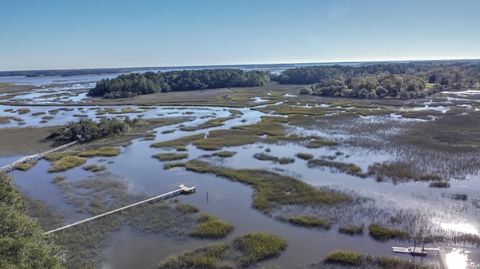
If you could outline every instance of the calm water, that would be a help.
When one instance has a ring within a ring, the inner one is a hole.
[[[151,147],[152,143],[216,129],[222,129],[259,122],[264,113],[243,107],[241,116],[225,122],[224,126],[193,132],[185,132],[178,130],[181,124],[157,128],[157,136],[155,141],[134,140],[130,146],[121,149],[121,154],[105,162],[100,158],[89,158],[87,164],[100,164],[106,166],[114,175],[126,180],[130,192],[154,195],[172,190],[181,184],[196,186],[198,190],[196,194],[179,198],[184,202],[197,206],[203,211],[211,213],[233,224],[236,228],[224,241],[230,241],[240,235],[254,231],[263,231],[280,235],[288,241],[288,249],[278,258],[260,264],[281,264],[283,268],[302,268],[308,263],[320,260],[329,252],[336,249],[347,249],[371,254],[392,255],[391,246],[410,246],[410,243],[392,241],[383,243],[372,240],[368,235],[352,237],[337,233],[335,225],[329,232],[296,227],[275,220],[251,208],[253,190],[247,186],[210,175],[193,173],[180,168],[165,171],[162,163],[150,155],[170,151]],[[309,149],[297,144],[267,145],[258,143],[252,145],[224,148],[238,153],[231,158],[202,157],[212,153],[197,149],[193,146],[188,147],[189,159],[203,158],[216,164],[238,168],[256,168],[272,170],[297,177],[313,186],[327,186],[370,198],[376,206],[380,206],[385,210],[400,210],[425,212],[429,223],[447,230],[466,232],[478,235],[480,230],[480,212],[462,201],[454,201],[449,198],[451,194],[460,193],[468,194],[469,200],[480,199],[480,175],[470,175],[464,180],[452,181],[449,189],[429,188],[427,183],[406,183],[395,185],[389,182],[378,183],[372,178],[362,179],[322,168],[308,168],[305,161],[297,159],[292,164],[284,165],[254,159],[251,155],[264,151],[267,147],[271,150],[270,154],[281,157],[294,157],[295,153],[304,152],[310,153],[317,157],[334,155],[338,150],[345,154],[336,157],[338,161],[355,163],[364,170],[372,163],[392,159],[391,153],[351,147],[340,147]],[[83,117],[98,120],[102,117],[139,117],[148,118],[193,117],[183,125],[195,126],[213,118],[230,116],[229,109],[220,107],[153,107],[149,109],[136,106],[128,106],[132,112],[122,112],[122,106],[83,106],[79,107],[47,106],[10,106],[0,105],[0,116],[11,116],[22,120],[0,125],[0,128],[39,126],[43,116],[53,116],[41,126],[61,125]],[[106,258],[101,268],[132,268],[155,267],[164,257],[206,244],[212,241],[192,239],[175,242],[172,238],[134,233],[127,229],[114,234],[110,246],[105,252]],[[66,224],[86,217],[79,213],[63,198],[59,189],[51,180],[56,175],[66,176],[68,182],[82,180],[95,175],[78,168],[55,174],[47,173],[49,162],[42,160],[27,172],[15,171],[11,173],[21,191],[36,199],[42,200],[64,214]],[[82,102],[87,89],[100,79],[117,76],[111,75],[67,77],[10,78],[0,77],[0,82],[4,81],[39,86],[35,91],[15,96],[9,99],[30,103]],[[453,269],[464,269],[463,262],[480,264],[480,250],[468,248],[451,248],[445,245]],[[429,110],[445,113],[449,108],[428,102],[416,107],[402,108],[410,111]],[[320,130],[292,128],[291,133],[315,135],[335,135],[339,138],[346,134],[333,134]],[[364,117],[359,120],[375,122],[379,120],[410,121],[397,115]],[[0,165],[8,163],[22,156],[0,157]],[[24,114],[17,113],[20,108],[28,108],[31,112]],[[177,129],[175,133],[161,134],[163,130]],[[112,110],[109,114],[97,115],[98,111]],[[49,86],[58,83],[69,83],[69,85]],[[263,100],[256,97],[256,101],[260,106]],[[425,263],[432,263],[431,258],[426,258]],[[55,114],[50,111],[60,109]]]

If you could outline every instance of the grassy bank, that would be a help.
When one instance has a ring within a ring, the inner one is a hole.
[[[348,195],[326,188],[320,189],[315,188],[295,178],[264,170],[241,169],[237,169],[215,166],[203,161],[193,160],[186,163],[186,169],[200,173],[210,173],[249,185],[253,187],[255,191],[253,201],[253,207],[265,213],[269,213],[274,207],[284,205],[314,205],[335,204],[352,201],[352,198]]]
[[[215,239],[222,238],[229,234],[233,230],[233,226],[231,224],[227,223],[216,217],[208,214],[202,214],[197,220],[197,224],[193,231],[190,235],[194,237],[205,238],[211,238]]]
[[[337,250],[327,255],[323,262],[312,267],[315,268],[322,268],[322,264],[328,264],[332,265],[341,266],[340,268],[359,268],[382,269],[433,269],[433,267],[412,261],[385,256],[370,256],[355,252],[343,250]]]

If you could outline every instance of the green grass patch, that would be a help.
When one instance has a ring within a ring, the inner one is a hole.
[[[18,114],[26,114],[30,113],[31,110],[27,108],[22,108],[17,110]]]
[[[161,161],[171,161],[180,160],[188,158],[188,154],[186,153],[162,153],[154,155],[152,157],[157,159]]]
[[[91,165],[87,165],[82,167],[82,169],[83,169],[87,171],[94,172],[100,172],[106,170],[106,167],[102,165],[97,165],[93,164]]]
[[[362,235],[364,231],[364,225],[343,225],[339,227],[338,231],[343,234],[352,235],[350,236],[358,235]]]
[[[78,154],[79,157],[95,157],[99,156],[104,157],[110,157],[117,156],[119,153],[119,149],[114,147],[100,147],[102,148],[88,150],[80,152]]]
[[[44,112],[37,112],[30,114],[33,116],[37,116],[47,114]]]
[[[192,214],[200,212],[198,211],[200,210],[196,207],[188,204],[179,203],[178,202],[174,208],[183,214]]]
[[[308,161],[308,166],[311,167],[326,167],[333,168],[339,171],[350,175],[359,176],[364,176],[360,167],[352,163],[346,163],[328,160],[322,159],[313,159]]]
[[[342,265],[351,266],[361,266],[364,261],[364,255],[355,252],[340,250],[336,251],[335,251],[328,254],[324,261],[325,263],[330,264]]]
[[[66,151],[62,152],[55,152],[49,153],[43,156],[43,158],[51,162],[57,161],[66,156],[74,156],[78,153],[77,152],[73,152]]]
[[[67,155],[57,160],[52,163],[48,170],[49,173],[64,171],[85,164],[86,160],[86,159],[81,157],[75,156],[71,156]]]
[[[236,117],[230,116],[232,117],[217,118],[209,120],[201,124],[194,126],[189,126],[181,127],[180,130],[185,131],[195,131],[210,128],[222,126],[224,125],[224,122],[232,119]]]
[[[287,246],[287,242],[279,236],[258,232],[260,233],[250,233],[245,235],[238,238],[234,241],[234,246],[241,254],[239,258],[239,261],[242,266],[247,266],[262,260],[278,256],[285,250]]]
[[[176,167],[185,167],[186,163],[184,162],[168,162],[163,164],[165,165],[163,166],[164,170],[168,170]]]
[[[305,215],[299,215],[297,216],[292,216],[285,218],[286,221],[294,225],[306,227],[317,228],[328,230],[330,229],[330,223],[326,220],[317,217]]]
[[[275,156],[266,153],[260,152],[262,153],[255,153],[253,156],[255,159],[265,161],[269,161],[278,162],[279,158]]]
[[[220,244],[215,244],[195,250],[186,252],[180,255],[176,256],[172,256],[168,258],[159,264],[159,269],[182,269],[186,268],[197,269],[212,269],[229,268],[223,266],[222,259],[229,247],[222,243],[218,243]]]
[[[416,262],[404,259],[400,259],[395,257],[383,256],[372,256],[350,251],[344,250],[339,250],[329,253],[322,263],[326,264],[351,267],[360,268],[390,269],[433,269],[434,267]]]
[[[23,162],[25,163],[20,163],[15,166],[15,169],[23,171],[27,171],[31,169],[37,162],[36,160],[31,160],[33,161]]]
[[[326,139],[320,138],[321,137],[316,137],[307,142],[306,147],[309,148],[317,148],[329,146],[334,146],[338,145],[338,143],[334,141]]]
[[[217,156],[223,158],[228,158],[233,156],[237,153],[236,152],[230,151],[219,151],[221,152],[217,152],[213,154],[213,156]]]
[[[295,178],[279,174],[271,171],[256,169],[235,169],[211,165],[209,163],[197,160],[191,160],[186,165],[186,169],[192,171],[200,173],[210,173],[249,185],[254,188],[253,207],[265,213],[269,213],[275,206],[286,205],[302,205],[335,204],[352,201],[352,197],[346,194],[325,188],[315,188]]]
[[[215,239],[222,238],[229,234],[233,229],[232,225],[223,221],[216,217],[208,214],[203,214],[197,219],[198,223],[194,230],[190,235],[194,237],[205,238],[211,238]]]
[[[307,153],[297,153],[295,156],[300,159],[306,160],[310,160],[314,158],[313,154]]]
[[[368,175],[373,176],[379,181],[383,181],[387,178],[392,180],[394,182],[419,181],[445,181],[440,175],[424,173],[417,171],[409,164],[401,162],[384,162],[382,163],[375,163],[368,167]]]
[[[380,224],[375,224],[375,223],[369,225],[369,235],[376,240],[381,241],[387,241],[393,239],[407,239],[410,237],[408,233],[408,232],[398,229],[391,228],[384,226]]]
[[[196,140],[204,138],[205,134],[201,133],[202,134],[199,134],[188,136],[183,137],[173,140],[166,141],[162,142],[158,142],[151,145],[151,147],[164,148],[176,148],[176,149],[180,148],[184,148],[189,144]]]

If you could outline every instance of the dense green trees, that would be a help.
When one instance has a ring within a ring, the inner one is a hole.
[[[260,86],[270,81],[270,76],[268,72],[258,71],[244,71],[237,69],[206,69],[202,70],[190,70],[163,72],[153,73],[155,72],[149,72],[141,74],[135,73],[125,75],[121,75],[113,79],[105,79],[98,82],[95,88],[91,89],[88,94],[91,96],[102,96],[105,98],[122,98],[145,94],[161,92],[198,90],[228,87],[245,87]]]
[[[0,268],[61,268],[58,250],[43,233],[43,231],[36,222],[25,215],[25,202],[21,196],[11,183],[11,178],[0,172],[0,264]]]
[[[88,142],[96,139],[118,135],[127,133],[130,127],[137,121],[135,120],[111,118],[112,119],[101,119],[98,123],[90,119],[82,119],[77,122],[71,122],[67,125],[54,131],[47,139],[53,139],[58,144],[63,144],[77,140],[80,142]]]
[[[356,66],[316,66],[288,69],[274,79],[280,83],[287,84],[315,84],[302,90],[301,93],[325,96],[360,98],[400,98],[405,99],[423,97],[443,90],[456,90],[468,88],[477,88],[480,80],[480,64],[476,62],[423,62],[419,63],[401,63],[375,64]]]

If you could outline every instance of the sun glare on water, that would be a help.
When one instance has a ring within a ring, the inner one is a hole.
[[[479,231],[471,224],[465,223],[441,223],[440,225],[443,229],[452,231],[457,232],[465,233],[468,234],[479,235]]]
[[[447,254],[446,255],[446,262],[449,269],[466,269],[468,264],[468,259],[467,255],[459,250],[453,250],[453,251]]]

